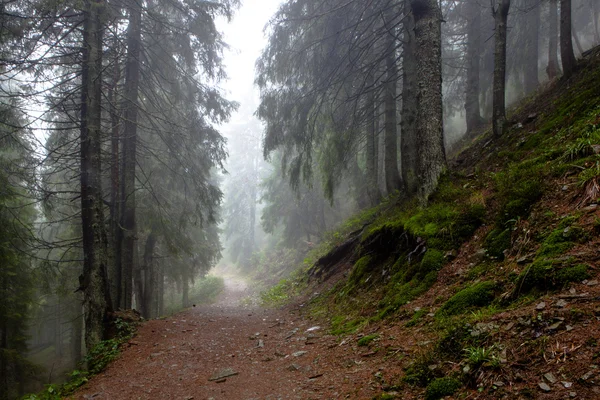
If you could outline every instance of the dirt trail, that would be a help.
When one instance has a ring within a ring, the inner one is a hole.
[[[95,377],[71,398],[80,399],[230,399],[306,399],[371,398],[380,391],[384,381],[398,373],[392,365],[383,368],[384,360],[366,347],[357,347],[354,338],[339,342],[339,338],[325,334],[324,329],[314,327],[315,322],[304,319],[295,309],[277,310],[245,306],[240,302],[249,292],[246,283],[228,279],[225,291],[217,303],[211,306],[192,308],[166,319],[149,321],[140,327],[137,336],[126,345],[120,357],[101,374]],[[219,373],[233,375],[219,379]]]

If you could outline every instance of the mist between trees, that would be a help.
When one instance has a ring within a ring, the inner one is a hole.
[[[256,63],[256,84],[261,94],[257,105],[251,92],[241,106],[224,98],[222,89],[224,40],[214,20],[231,18],[239,5],[237,0],[211,2],[168,0],[6,1],[0,5],[0,299],[0,399],[9,399],[59,378],[94,346],[110,336],[117,311],[136,308],[148,319],[190,304],[190,287],[218,263],[226,243],[226,262],[249,274],[278,276],[333,227],[358,210],[379,203],[385,196],[396,195],[425,204],[446,167],[446,155],[491,122],[495,134],[500,136],[508,123],[504,107],[535,91],[545,81],[573,73],[576,58],[599,42],[600,4],[595,0],[500,0],[485,1],[387,0],[296,0],[283,2],[267,26],[268,44]],[[219,129],[239,107],[241,115],[226,141]]]

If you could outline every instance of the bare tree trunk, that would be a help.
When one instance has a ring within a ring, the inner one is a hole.
[[[101,102],[102,40],[103,32],[100,13],[105,3],[101,0],[85,0],[84,6],[82,70],[81,79],[81,111],[80,134],[81,170],[80,176],[81,186],[81,209],[84,263],[81,284],[84,295],[85,325],[85,341],[88,351],[105,338],[108,321],[108,314],[112,309],[107,272],[107,239],[104,222],[101,182]]]
[[[446,159],[443,132],[441,41],[441,10],[437,0],[410,0],[415,22],[415,47],[416,51],[418,92],[417,136],[419,183],[418,196],[421,202],[426,202],[429,196],[436,188],[440,176],[446,167]]]
[[[118,91],[118,85],[121,77],[119,57],[116,51],[113,57],[113,73],[112,82],[108,92],[111,127],[111,160],[110,173],[111,191],[110,214],[110,223],[112,251],[112,270],[109,276],[111,277],[111,298],[113,299],[115,308],[119,307],[121,303],[121,286],[122,278],[121,259],[122,231],[119,225],[120,208],[119,183],[119,166],[120,162],[119,153],[119,112],[117,107]],[[118,45],[118,37],[115,35],[113,46],[116,49]]]
[[[600,43],[600,31],[599,27],[600,11],[600,3],[596,0],[590,0],[593,4],[593,15],[592,15],[594,26],[594,35],[595,43],[598,44]]]
[[[72,320],[71,350],[72,356],[73,366],[74,370],[83,357],[82,352],[83,322],[81,316],[82,311],[81,306],[79,299],[75,299],[72,303],[73,311],[74,316]]]
[[[378,185],[378,152],[376,128],[376,122],[377,116],[376,107],[375,84],[375,78],[373,72],[368,76],[369,84],[369,91],[365,105],[366,109],[366,118],[367,122],[366,131],[366,154],[367,196],[369,200],[369,205],[374,207],[380,200],[381,196]]]
[[[156,271],[154,263],[153,255],[156,242],[156,234],[152,229],[146,240],[143,258],[144,282],[143,301],[143,305],[141,308],[143,317],[148,319],[154,317],[156,295],[155,297],[156,283]]]
[[[546,70],[549,79],[551,80],[557,77],[560,72],[559,70],[558,55],[558,14],[557,5],[558,0],[548,0],[549,8],[549,27],[548,64]]]
[[[396,62],[396,41],[393,34],[388,33],[386,38],[387,42],[386,49],[386,76],[384,100],[385,104],[385,163],[385,174],[386,190],[388,195],[401,188],[401,181],[398,169],[397,128],[397,119],[396,115],[397,109],[397,90],[398,72]]]
[[[189,301],[189,282],[188,271],[184,271],[183,273],[182,271],[182,308],[186,308],[190,306]]]
[[[573,41],[575,44],[576,45],[579,56],[581,56],[582,55],[584,51],[581,44],[578,36],[574,29],[572,33]]]
[[[575,70],[576,66],[576,61],[573,50],[571,20],[571,0],[560,0],[560,47],[562,68],[564,77],[570,77]]]
[[[136,204],[135,199],[135,179],[137,136],[138,99],[140,66],[141,26],[141,6],[137,0],[130,0],[129,11],[129,25],[127,33],[127,43],[128,49],[125,75],[125,87],[124,91],[125,101],[124,139],[123,148],[122,215],[121,223],[123,231],[122,264],[123,273],[121,306],[125,309],[131,308],[132,294],[136,218],[135,213]]]
[[[164,315],[164,298],[165,286],[164,265],[160,262],[157,269],[158,273],[158,277],[157,304],[157,316],[161,316]]]
[[[465,107],[467,132],[470,133],[478,129],[483,123],[483,119],[481,115],[479,98],[480,92],[480,66],[481,42],[481,11],[478,3],[474,0],[470,0],[467,4],[467,16],[468,20],[467,35],[467,77],[465,99]]]
[[[407,196],[411,197],[417,194],[418,186],[417,153],[417,95],[416,91],[417,73],[417,65],[415,57],[415,51],[414,18],[408,6],[409,5],[405,5],[405,12],[403,28],[404,30],[404,36],[402,44],[403,48],[402,75],[402,99],[401,122],[401,164],[402,178]]]
[[[539,85],[538,72],[539,39],[540,13],[540,3],[536,0],[528,0],[527,4],[529,8],[526,20],[527,25],[526,28],[528,38],[526,47],[527,53],[525,57],[524,80],[524,85],[525,93],[528,94],[534,92]]]
[[[492,9],[495,22],[495,42],[494,65],[493,98],[493,132],[495,136],[499,137],[503,135],[506,123],[505,108],[506,61],[507,18],[510,6],[510,0],[497,0],[496,4]]]

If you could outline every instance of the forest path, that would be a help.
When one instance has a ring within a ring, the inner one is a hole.
[[[173,399],[181,400],[216,399],[304,399],[371,398],[380,391],[385,375],[399,372],[366,347],[356,347],[356,338],[340,341],[340,337],[328,335],[312,321],[302,316],[297,309],[265,309],[241,305],[249,290],[243,281],[226,279],[226,290],[214,305],[191,308],[166,319],[148,321],[139,328],[138,333],[123,349],[121,356],[102,373],[95,377],[70,398],[77,399]],[[383,373],[382,363],[388,365]]]

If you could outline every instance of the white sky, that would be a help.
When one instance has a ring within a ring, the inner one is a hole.
[[[267,42],[263,32],[264,27],[268,21],[278,8],[281,0],[242,0],[242,5],[235,15],[233,20],[228,24],[224,21],[220,21],[220,27],[230,48],[224,55],[224,62],[229,79],[223,84],[227,99],[242,102],[252,90],[258,98],[258,90],[254,87],[255,71],[255,62]],[[247,115],[237,115],[232,115],[231,124],[235,124],[236,120],[247,119]],[[223,130],[226,135],[229,130],[226,125]]]

